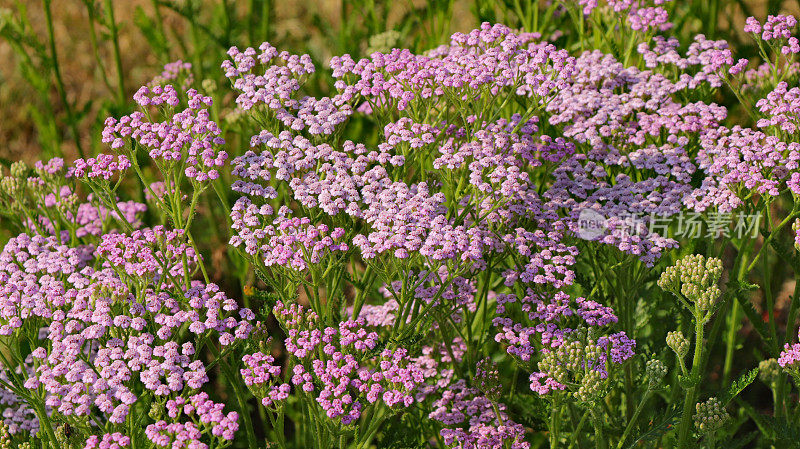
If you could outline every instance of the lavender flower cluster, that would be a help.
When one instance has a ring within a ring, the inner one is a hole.
[[[230,50],[220,66],[232,90],[196,88],[191,64],[176,60],[132,97],[140,111],[106,119],[101,138],[115,154],[13,165],[0,181],[0,206],[10,224],[0,260],[0,441],[38,441],[43,447],[168,448],[282,447],[388,447],[400,440],[417,447],[526,449],[546,436],[551,447],[626,447],[635,432],[656,432],[664,447],[689,447],[699,440],[710,448],[731,423],[725,406],[745,387],[734,382],[730,394],[701,400],[712,336],[737,334],[740,304],[750,320],[758,316],[746,295],[754,268],[778,256],[797,268],[793,245],[800,247],[800,89],[786,79],[799,72],[794,57],[800,50],[792,15],[745,21],[766,61],[750,71],[725,42],[698,35],[688,44],[663,34],[673,28],[664,1],[587,1],[562,6],[583,25],[613,23],[626,39],[625,53],[565,50],[536,34],[487,23],[424,53],[384,47],[359,60],[348,54],[330,58],[329,71],[318,71],[310,56],[280,51],[270,44]],[[788,379],[800,380],[800,343],[792,343],[797,309],[792,305],[783,339],[770,308],[767,323],[752,323],[766,343],[762,377],[773,391],[778,417],[787,414]],[[669,225],[657,231],[647,223],[676,220],[685,212],[766,215],[763,239],[732,238],[721,243],[680,240]],[[654,393],[671,388],[658,402],[680,401],[662,426],[648,430],[638,424]],[[715,100],[725,87],[754,101],[751,122],[738,123]],[[227,99],[247,125],[232,130],[215,120]],[[320,72],[331,74],[330,96],[306,96]],[[209,249],[200,237],[208,224],[229,247]],[[246,149],[239,151],[222,138],[239,130]],[[123,198],[129,185],[145,187],[135,195],[148,205]],[[721,259],[728,246],[738,255],[732,265]],[[645,217],[645,225],[629,227],[630,215]],[[791,222],[794,232],[786,245],[781,230]],[[724,361],[729,364],[736,346],[730,341]],[[587,230],[587,216],[604,226]]]

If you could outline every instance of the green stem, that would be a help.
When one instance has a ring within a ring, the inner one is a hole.
[[[561,409],[560,404],[560,397],[557,393],[554,396],[553,406],[551,412],[549,431],[550,443],[550,449],[554,449],[558,447],[559,439],[559,435],[560,413]]]
[[[691,375],[691,381],[694,385],[688,390],[685,397],[682,415],[679,428],[679,434],[678,447],[682,449],[687,447],[688,438],[692,420],[692,413],[695,407],[700,374],[700,369],[702,362],[704,342],[703,343],[704,329],[704,322],[702,318],[700,310],[695,306],[695,328],[696,333],[694,354]]]
[[[644,407],[644,406],[652,393],[652,390],[648,389],[644,394],[632,416],[627,425],[617,445],[617,449],[621,449],[626,441],[628,436],[634,427]]]
[[[97,39],[97,35],[95,23],[96,21],[96,12],[94,3],[88,1],[86,2],[87,12],[89,16],[89,34],[97,68],[106,87],[112,93],[113,89],[108,79],[103,61],[100,55]]]
[[[54,449],[60,449],[51,423],[45,409],[41,402],[37,401],[35,402],[34,407],[36,414],[43,426],[48,439]]]
[[[51,7],[52,0],[43,0],[45,16],[49,41],[50,53],[58,93],[66,111],[67,117],[76,145],[78,153],[81,158],[85,158],[85,154],[80,141],[80,135],[78,131],[75,117],[70,104],[67,99],[65,87],[61,73],[55,41]]]
[[[567,449],[572,449],[577,444],[580,434],[580,432],[586,420],[590,413],[588,409],[583,415],[578,423],[577,427],[573,430],[570,443]]]
[[[126,101],[124,79],[124,74],[121,59],[121,54],[119,45],[118,30],[114,15],[113,4],[111,0],[105,0],[105,7],[107,16],[108,26],[111,36],[114,53],[114,59],[116,67],[117,77],[117,87],[118,105],[121,107],[125,105]]]
[[[241,387],[233,370],[224,358],[220,358],[220,354],[213,345],[208,345],[213,356],[218,358],[220,361],[219,365],[225,376],[228,380],[236,396],[244,426],[247,440],[247,447],[254,448],[258,447],[256,438],[253,427],[252,421],[247,404],[247,400],[241,390]]]
[[[601,417],[597,411],[595,406],[591,409],[592,422],[594,427],[595,437],[595,447],[598,449],[608,449],[608,442],[603,433],[602,427],[603,423]]]

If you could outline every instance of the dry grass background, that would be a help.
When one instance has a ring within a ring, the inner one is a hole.
[[[94,134],[90,127],[98,122],[102,101],[115,97],[102,81],[91,43],[87,8],[81,0],[52,0],[54,34],[57,40],[57,51],[68,100],[79,110],[88,105],[88,120],[82,120],[79,129],[82,145],[89,148]],[[39,158],[40,150],[36,127],[32,121],[30,108],[42,108],[40,98],[20,72],[16,56],[8,42],[0,38],[0,145],[0,157],[30,162]],[[324,62],[336,51],[313,23],[315,13],[320,16],[331,26],[338,27],[341,20],[341,9],[339,0],[302,1],[290,0],[275,5],[272,9],[271,31],[275,41],[292,50],[310,49],[317,62]],[[138,87],[160,72],[161,66],[166,62],[158,58],[133,22],[137,8],[141,8],[148,16],[153,17],[154,9],[152,0],[114,0],[114,13],[119,24],[119,38],[126,96],[129,100]],[[26,9],[33,29],[44,44],[48,41],[43,3],[38,0],[0,0],[0,11],[13,15],[21,5]],[[160,11],[166,27],[174,30],[173,40],[184,39],[186,45],[191,46],[187,21],[174,12],[162,7]],[[456,1],[452,30],[467,30],[475,25],[475,20],[469,11],[469,2]],[[100,39],[99,55],[106,63],[106,76],[115,83],[112,47],[107,40]],[[64,117],[64,108],[54,87],[49,95],[57,117]],[[389,20],[395,20],[415,4],[408,1],[392,10]],[[67,156],[76,155],[75,143],[68,138],[63,139],[63,150]],[[220,51],[203,56],[209,64],[218,64],[225,55]],[[240,15],[246,15],[246,1],[230,2]],[[58,123],[63,134],[68,134],[65,123]],[[173,45],[176,50],[170,59],[178,59],[178,45]],[[200,0],[203,4],[219,3],[219,0]]]

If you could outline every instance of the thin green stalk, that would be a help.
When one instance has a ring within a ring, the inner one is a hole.
[[[208,345],[212,355],[220,360],[220,367],[232,388],[236,397],[240,410],[240,416],[242,417],[247,441],[247,447],[253,448],[258,447],[253,426],[252,421],[247,404],[247,400],[241,390],[241,387],[233,370],[224,358],[220,358],[220,354],[213,345]]]
[[[704,322],[702,318],[700,310],[695,305],[695,330],[696,334],[695,343],[695,347],[691,373],[693,385],[686,393],[679,429],[679,434],[678,447],[682,449],[687,447],[689,433],[692,421],[692,414],[696,404],[701,365],[704,345],[703,339],[704,333]]]
[[[265,41],[269,41],[271,33],[271,20],[272,0],[262,0],[262,4],[261,25],[261,38]]]
[[[617,445],[617,449],[621,449],[622,448],[630,433],[633,429],[647,401],[652,393],[652,390],[648,389],[644,394],[641,399],[627,425]]]
[[[713,39],[715,38],[718,22],[719,4],[719,0],[710,0],[710,15],[708,25],[709,26],[708,35],[709,39]]]
[[[44,10],[49,42],[50,54],[57,89],[60,99],[64,106],[71,131],[73,135],[78,153],[81,158],[86,157],[81,143],[75,117],[71,106],[67,99],[65,87],[60,69],[58,54],[56,49],[51,7],[52,0],[43,0]]]
[[[107,25],[109,29],[114,52],[114,58],[117,76],[117,89],[118,105],[121,107],[125,105],[126,101],[123,66],[122,66],[117,24],[115,18],[112,0],[105,0],[105,6],[108,24]]]
[[[585,422],[591,411],[587,410],[583,415],[575,428],[572,433],[570,444],[569,443],[568,449],[572,449],[577,443],[579,439],[580,433]]]
[[[159,0],[152,0],[151,3],[154,11],[156,27],[157,28],[163,44],[161,50],[166,53],[162,55],[165,59],[169,60],[171,59],[169,53],[170,46],[167,43],[167,36],[164,29],[163,18],[160,9]]]
[[[96,29],[96,12],[94,4],[92,1],[86,1],[87,12],[89,16],[89,34],[96,65],[97,63],[97,69],[101,76],[101,78],[107,89],[112,93],[113,89],[106,73],[105,66],[99,52],[99,48]]]
[[[727,385],[732,368],[733,356],[735,348],[736,333],[738,332],[740,319],[739,314],[739,304],[737,298],[732,298],[732,302],[731,309],[728,320],[728,331],[725,337],[726,348],[723,369],[722,384]],[[753,243],[753,239],[748,239],[740,245],[739,252],[737,256],[738,269],[736,277],[738,281],[744,280],[747,274],[746,267],[747,254],[750,248]]]
[[[558,447],[559,437],[560,411],[561,413],[560,400],[560,396],[556,393],[554,396],[553,405],[550,418],[549,432],[550,448],[554,449]]]
[[[47,436],[47,440],[52,443],[52,449],[60,449],[51,423],[48,415],[41,402],[36,401],[33,405],[37,416],[44,429]],[[50,444],[48,444],[49,448]]]
[[[592,422],[594,427],[595,437],[595,447],[598,449],[608,449],[608,441],[604,435],[602,427],[603,423],[601,417],[595,407],[589,410],[591,411]]]

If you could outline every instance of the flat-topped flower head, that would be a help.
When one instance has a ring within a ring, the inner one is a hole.
[[[117,119],[110,117],[106,119],[101,141],[110,145],[113,150],[131,152],[136,148],[145,149],[165,178],[174,170],[181,169],[182,174],[196,182],[213,181],[219,177],[219,168],[224,165],[228,157],[227,153],[218,148],[224,143],[219,126],[211,118],[211,97],[205,96],[190,88],[185,93],[187,107],[182,110],[176,110],[182,101],[174,87],[170,85],[152,87],[143,86],[133,98],[144,109],[152,107],[164,107],[168,109],[162,122],[152,119],[153,115],[139,111]]]

